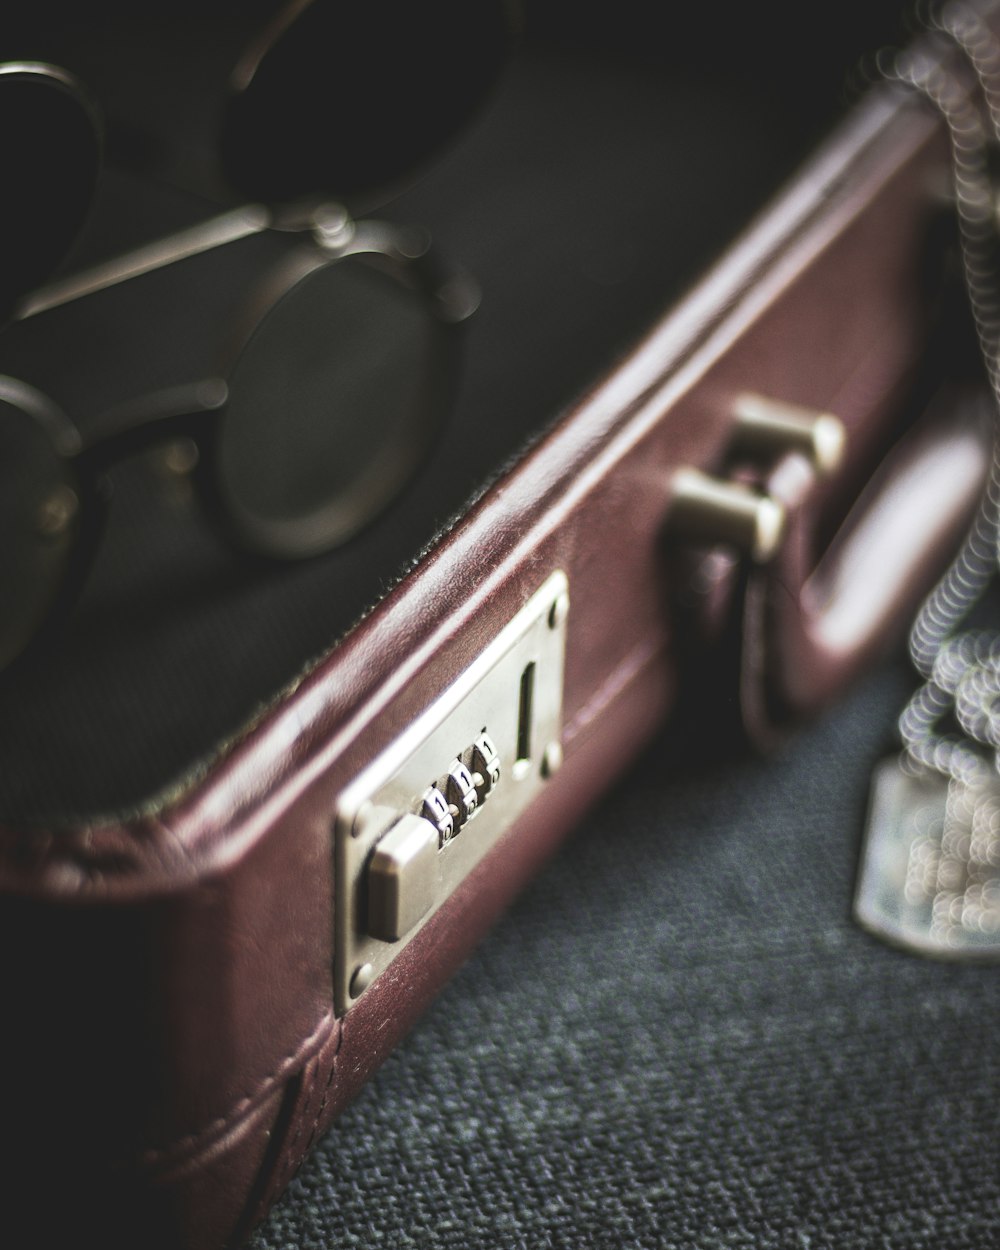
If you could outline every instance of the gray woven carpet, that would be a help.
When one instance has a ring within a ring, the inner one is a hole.
[[[659,740],[521,899],[318,1150],[252,1243],[255,1250],[337,1250],[341,1247],[716,1247],[990,1247],[1000,1244],[1000,978],[995,968],[933,964],[887,948],[857,928],[849,914],[870,765],[893,747],[892,724],[910,679],[902,664],[884,672],[776,758],[670,776],[670,739]]]

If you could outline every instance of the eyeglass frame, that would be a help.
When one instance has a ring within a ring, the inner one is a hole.
[[[103,535],[109,511],[108,472],[118,463],[162,443],[190,440],[196,452],[189,472],[206,515],[234,546],[259,556],[285,561],[315,556],[339,547],[377,517],[400,492],[433,446],[434,434],[442,426],[450,395],[424,406],[424,420],[406,448],[390,447],[389,463],[376,462],[380,488],[329,538],[319,541],[265,533],[269,524],[249,523],[226,493],[218,465],[218,442],[229,399],[229,377],[216,375],[147,393],[103,410],[86,439],[59,405],[33,385],[0,374],[0,400],[17,408],[46,433],[63,475],[45,502],[49,514],[38,519],[49,538],[66,538],[67,554],[54,592],[40,609],[24,642],[0,666],[9,667],[68,611],[85,583]],[[423,297],[431,316],[445,328],[465,321],[478,307],[478,289],[466,271],[444,265],[424,231],[369,219],[354,221],[339,204],[324,203],[300,217],[275,218],[268,209],[253,204],[219,216],[34,291],[22,304],[14,320],[25,320],[183,260],[269,230],[279,230],[304,240],[276,265],[271,265],[247,305],[247,313],[229,351],[228,376],[232,374],[270,313],[307,278],[351,256],[392,263],[392,277]],[[271,522],[271,528],[294,528],[295,520]],[[444,381],[453,385],[455,368]]]

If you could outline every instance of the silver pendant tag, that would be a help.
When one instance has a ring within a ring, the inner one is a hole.
[[[1000,958],[1000,782],[966,785],[936,773],[913,776],[903,770],[897,757],[882,762],[874,772],[864,849],[854,903],[855,917],[864,927],[893,944],[932,957],[966,959]]]

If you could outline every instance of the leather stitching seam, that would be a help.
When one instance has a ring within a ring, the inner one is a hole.
[[[309,1137],[303,1153],[303,1158],[310,1152],[318,1134],[325,1110],[328,1103],[331,1086],[338,1066],[337,1062],[342,1036],[342,1031],[335,1053],[331,1060],[330,1069],[324,1088],[322,1098],[313,1121]]]
[[[196,1131],[181,1137],[166,1146],[146,1149],[136,1156],[136,1162],[144,1166],[153,1166],[177,1162],[176,1156],[197,1152],[217,1137],[232,1129],[234,1122],[264,1100],[279,1083],[287,1079],[305,1055],[321,1043],[331,1024],[337,1022],[331,1007],[324,1015],[316,1028],[295,1051],[285,1056],[271,1073],[261,1080],[255,1091],[232,1104],[228,1111]]]
[[[280,1188],[284,1188],[295,1166],[296,1148],[308,1118],[309,1111],[316,1089],[319,1061],[314,1057],[308,1065],[309,1075],[308,1087],[300,1110],[296,1116],[296,1129],[291,1141],[282,1151],[283,1159],[283,1165],[278,1173]]]

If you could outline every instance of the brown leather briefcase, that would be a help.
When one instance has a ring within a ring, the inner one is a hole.
[[[6,674],[0,877],[6,1023],[0,1031],[6,1136],[5,1211],[38,1247],[88,1235],[106,1246],[198,1250],[239,1244],[282,1192],[311,1147],[394,1047],[522,885],[668,716],[685,714],[693,735],[739,719],[765,744],[830,701],[901,633],[964,530],[983,484],[986,457],[948,203],[949,148],[940,120],[903,88],[872,85],[817,144],[832,68],[783,135],[768,128],[787,105],[747,96],[745,117],[720,82],[670,74],[625,22],[603,55],[582,11],[574,45],[558,5],[529,9],[523,46],[456,147],[384,212],[399,223],[420,222],[478,278],[483,302],[467,324],[455,419],[411,479],[350,544],[292,566],[236,560],[186,508],[185,425],[165,454],[120,471],[103,551],[74,614]],[[78,393],[99,414],[164,351],[196,350],[215,292],[291,252],[290,234],[238,223],[232,241],[181,260],[175,239],[204,220],[203,203],[137,175],[107,174],[98,214],[68,270],[88,272],[109,253],[172,231],[178,256],[112,291],[45,296],[0,336],[0,370],[71,408]],[[780,64],[765,22],[754,52],[768,68]],[[854,44],[831,48],[839,80]]]

